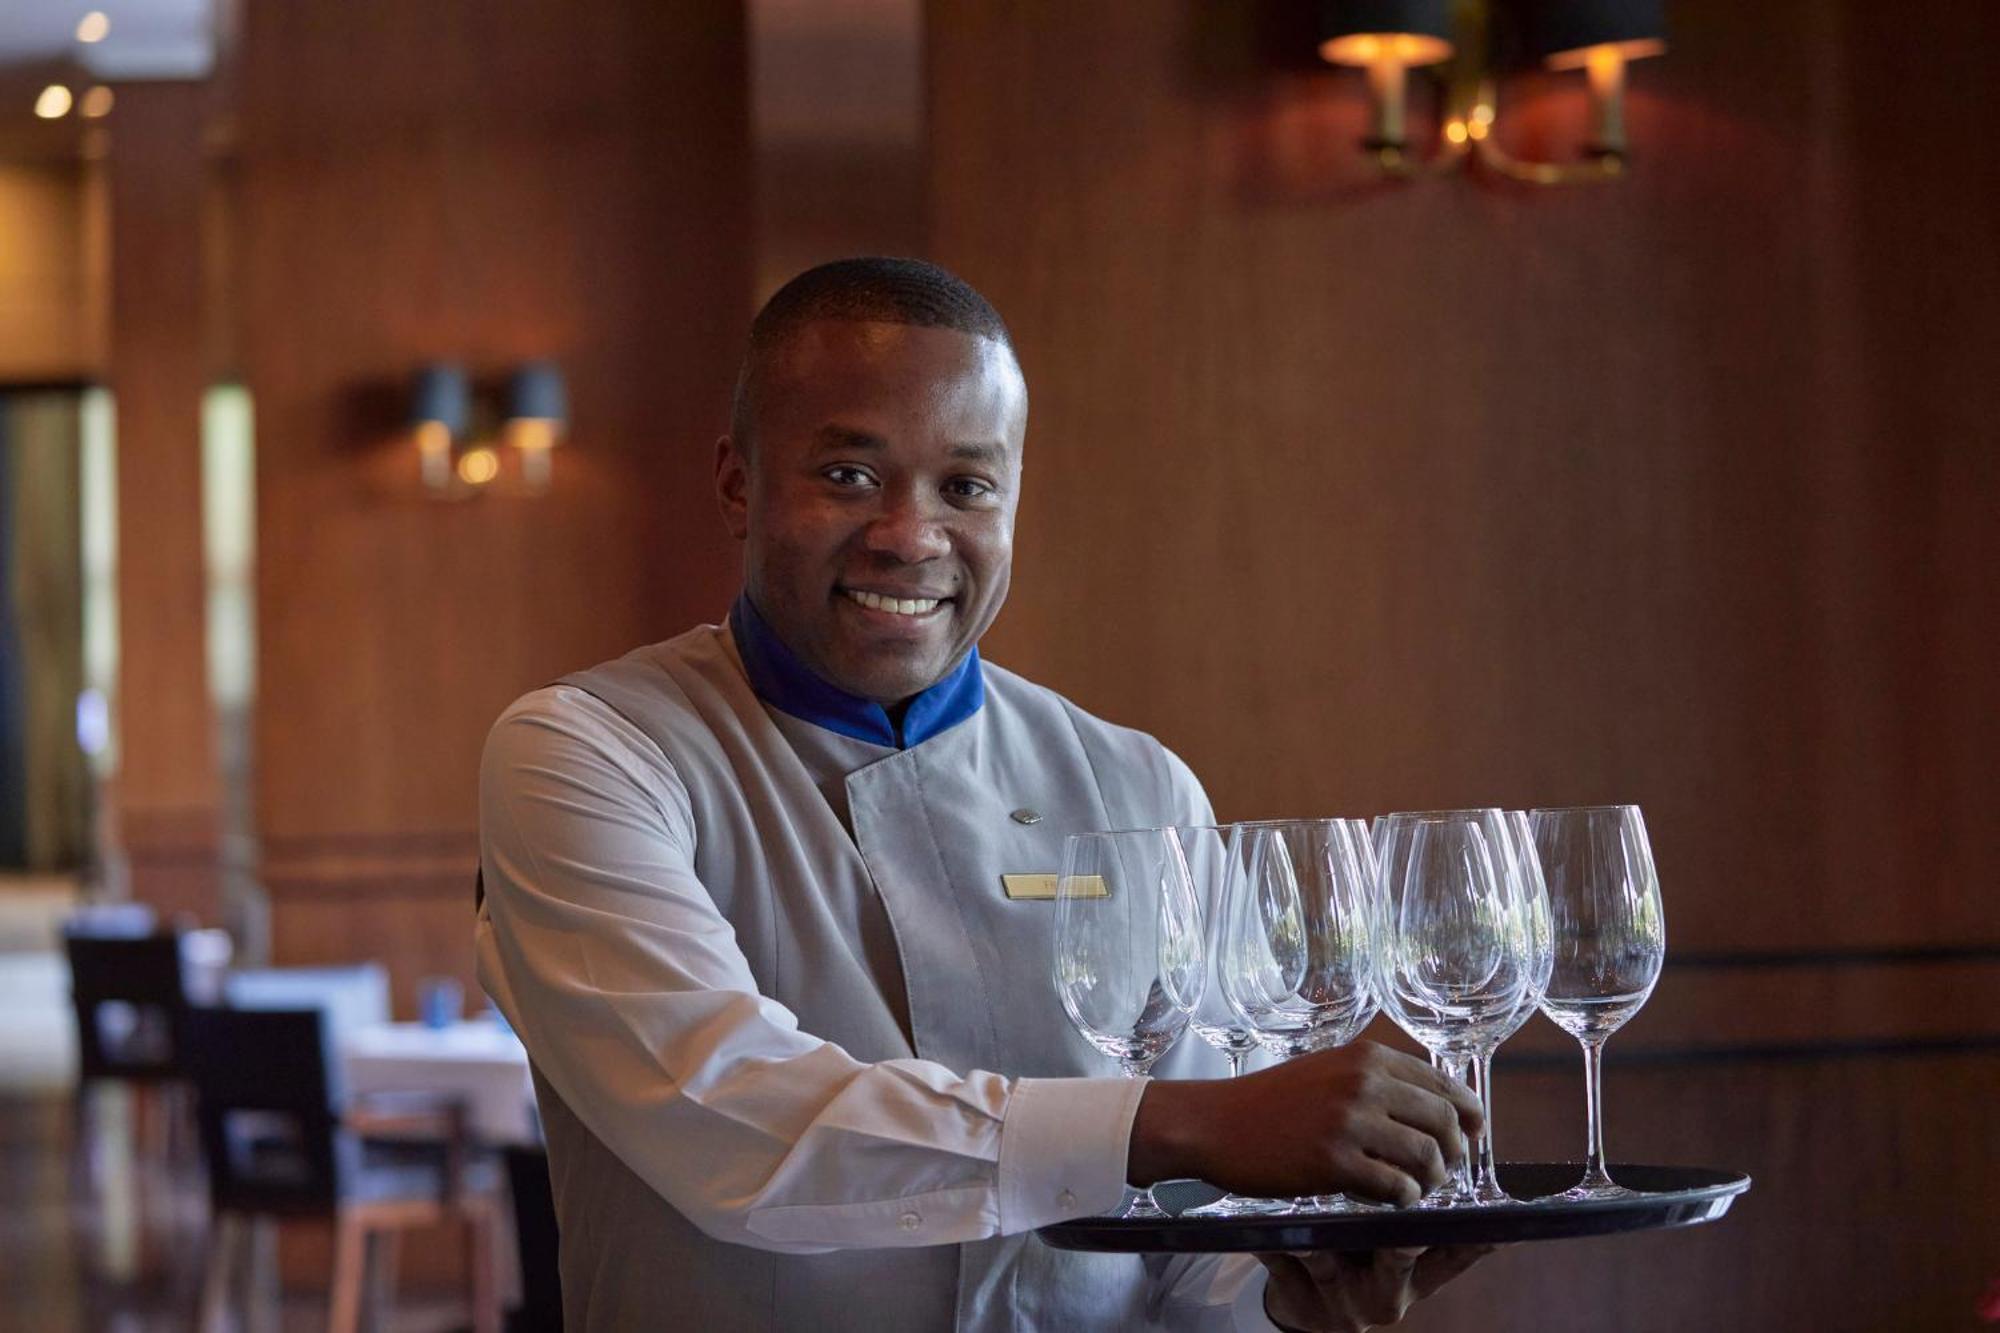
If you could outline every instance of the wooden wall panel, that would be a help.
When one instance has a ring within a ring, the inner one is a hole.
[[[1987,769],[1996,722],[1991,676],[1994,465],[2000,382],[1975,368],[2000,290],[1993,165],[1967,162],[1929,128],[1984,122],[2000,97],[1966,65],[2000,33],[2000,10],[1958,6],[1950,22],[1903,25],[1867,5],[1716,3],[1679,6],[1672,53],[1633,70],[1634,172],[1617,188],[1549,191],[1461,180],[1375,185],[1353,148],[1365,120],[1358,77],[1270,63],[1251,6],[934,5],[929,40],[936,255],[988,290],[1017,331],[1034,401],[1014,595],[989,650],[1115,718],[1156,730],[1195,764],[1224,815],[1638,800],[1652,821],[1675,943],[1700,948],[2000,939],[2000,903],[1963,890],[2000,852]],[[1558,147],[1580,113],[1581,85],[1546,82],[1519,111]]]
[[[86,183],[93,173],[81,162],[0,162],[0,381],[47,382],[81,379],[101,373],[104,362],[103,327],[105,278],[100,250],[86,243],[91,234],[91,192]]]
[[[220,779],[207,677],[200,422],[207,377],[201,354],[205,313],[201,199],[208,104],[203,86],[183,81],[119,85],[119,125],[107,161],[111,234],[110,383],[117,409],[119,770],[109,790],[117,846],[129,865],[132,894],[166,912],[186,912],[214,924],[221,906],[218,880]]]
[[[397,936],[448,901],[466,929],[414,970],[467,967],[476,767],[485,730],[511,697],[568,671],[722,614],[735,585],[731,556],[709,494],[710,447],[721,426],[750,283],[742,15],[734,3],[568,5],[551,1],[307,4],[252,0],[244,11],[238,172],[242,359],[257,408],[260,650],[255,768],[265,876],[282,916],[294,898],[321,914],[344,865],[362,864],[340,950],[405,954]],[[425,361],[458,360],[483,379],[539,356],[556,359],[570,383],[573,424],[547,497],[442,503],[425,498],[402,428],[410,376]],[[334,935],[276,925],[281,958],[332,950]]]
[[[1204,777],[1223,817],[1628,799],[1646,807],[1664,883],[1671,963],[1651,1004],[1610,1047],[1613,1157],[1740,1166],[1759,1180],[1734,1217],[1702,1232],[1520,1249],[1501,1255],[1410,1320],[1421,1329],[1887,1329],[1967,1327],[1995,1263],[2000,1161],[1978,1119],[1999,1089],[2000,901],[1982,889],[2000,852],[1995,753],[2000,391],[1989,326],[2000,299],[2000,168],[1953,137],[2000,114],[2000,88],[1980,68],[2000,37],[2000,8],[1951,5],[1918,22],[1861,1],[1675,4],[1670,54],[1632,70],[1633,172],[1615,188],[1547,192],[1490,181],[1374,182],[1355,148],[1367,122],[1360,77],[1313,65],[1309,6],[1182,3],[1136,6],[956,0],[927,7],[933,255],[987,290],[1013,326],[1033,397],[1013,596],[984,650],[1111,717],[1160,734]],[[1518,1038],[1500,1082],[1503,1155],[1574,1158],[1582,1138],[1580,1068],[1572,1045],[1539,1022]],[[1518,150],[1558,152],[1583,138],[1581,85],[1543,77],[1509,88],[1501,130]]]

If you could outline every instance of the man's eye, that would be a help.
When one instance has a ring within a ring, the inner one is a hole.
[[[947,482],[945,489],[948,494],[955,498],[964,499],[979,499],[989,497],[997,493],[995,488],[990,484],[977,478],[961,477]]]
[[[873,479],[867,471],[859,467],[846,465],[827,468],[823,475],[837,486],[844,487],[861,487],[871,484]]]

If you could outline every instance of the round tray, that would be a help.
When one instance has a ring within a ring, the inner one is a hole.
[[[1084,1218],[1040,1228],[1037,1234],[1051,1247],[1087,1251],[1202,1252],[1310,1250],[1365,1250],[1387,1247],[1504,1243],[1581,1237],[1695,1225],[1718,1219],[1752,1183],[1745,1174],[1720,1169],[1613,1164],[1609,1172],[1619,1184],[1642,1193],[1631,1199],[1574,1202],[1541,1198],[1575,1186],[1582,1172],[1581,1164],[1503,1163],[1498,1168],[1502,1186],[1520,1202],[1447,1210],[1388,1209],[1336,1214],[1147,1219]],[[1163,1185],[1170,1198],[1177,1189],[1190,1207],[1216,1196],[1206,1185]]]

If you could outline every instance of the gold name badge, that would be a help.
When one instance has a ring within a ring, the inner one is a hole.
[[[1004,892],[1010,900],[1030,900],[1041,901],[1054,900],[1058,895],[1057,890],[1060,876],[1052,873],[1002,874]],[[1109,897],[1108,888],[1101,876],[1071,876],[1068,891],[1071,896],[1091,898]]]

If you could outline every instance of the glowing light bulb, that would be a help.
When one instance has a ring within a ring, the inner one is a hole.
[[[99,119],[109,114],[113,107],[115,99],[112,89],[104,85],[96,85],[87,90],[79,101],[78,106],[81,116],[90,119]]]
[[[36,99],[34,110],[37,117],[50,120],[58,119],[69,113],[73,102],[72,94],[66,86],[59,84],[51,84],[44,88]]]
[[[482,486],[494,481],[500,470],[500,462],[497,454],[491,447],[479,446],[468,450],[458,459],[457,472],[461,480],[470,485]]]
[[[78,42],[89,44],[101,41],[107,36],[110,30],[110,21],[108,15],[101,11],[91,11],[83,16],[76,29],[75,36]]]

